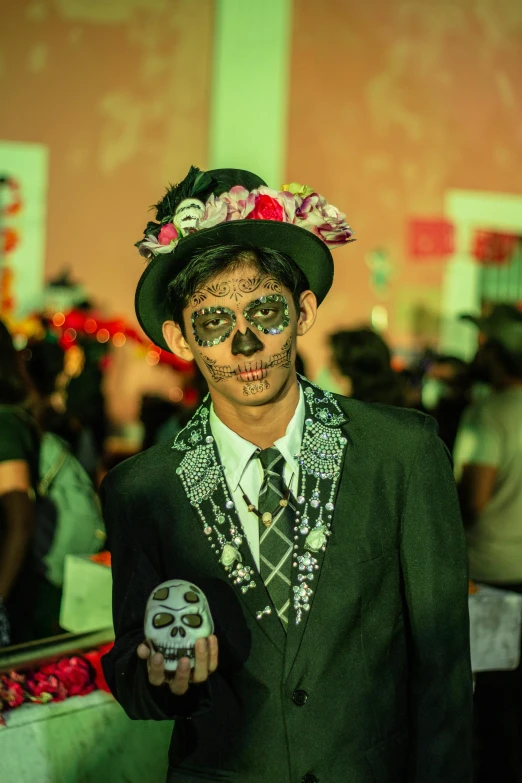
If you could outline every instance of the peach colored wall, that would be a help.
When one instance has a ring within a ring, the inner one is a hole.
[[[44,143],[50,150],[46,268],[49,277],[68,266],[97,302],[110,313],[133,317],[133,294],[144,263],[134,247],[149,217],[148,206],[159,199],[167,182],[182,179],[191,163],[206,166],[213,21],[212,0],[14,0],[10,0],[2,6],[0,33],[0,138]],[[147,376],[157,378],[163,373],[140,362],[139,371],[147,385]]]
[[[412,315],[422,302],[436,311],[443,267],[438,263],[417,264],[406,258],[406,222],[411,215],[441,215],[445,190],[455,188],[521,193],[520,162],[522,158],[522,4],[508,0],[440,0],[431,3],[414,0],[375,0],[361,3],[354,0],[295,0],[294,11],[287,161],[287,178],[311,184],[346,213],[359,239],[354,245],[335,251],[336,279],[332,293],[321,310],[317,327],[302,345],[314,371],[321,362],[319,355],[326,332],[367,320],[374,304],[384,304],[390,312],[389,338],[396,344],[411,343]],[[367,255],[379,246],[388,250],[396,271],[387,300],[381,300],[370,290]]]

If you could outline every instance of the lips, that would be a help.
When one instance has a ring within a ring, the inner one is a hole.
[[[238,381],[247,382],[258,381],[264,379],[267,375],[267,362],[257,361],[255,362],[248,362],[237,366],[234,371]]]

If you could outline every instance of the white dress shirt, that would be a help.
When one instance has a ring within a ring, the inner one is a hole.
[[[257,508],[260,489],[263,481],[263,470],[259,459],[252,459],[252,455],[257,451],[258,447],[240,436],[221,421],[211,404],[209,418],[210,427],[218,449],[221,462],[225,469],[225,476],[257,568],[260,569],[259,520],[256,514],[248,511],[247,505],[243,498],[243,492]],[[301,446],[305,414],[304,395],[300,385],[299,390],[299,400],[294,414],[283,437],[275,441],[274,446],[278,448],[285,460],[284,475],[285,483],[288,487],[291,480],[291,492],[296,496],[299,479],[299,464],[297,459]]]

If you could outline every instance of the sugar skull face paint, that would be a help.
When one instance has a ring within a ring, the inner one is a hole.
[[[236,324],[236,316],[234,312],[227,307],[217,306],[212,306],[199,309],[191,314],[191,320],[193,336],[198,345],[205,347],[213,346],[225,341],[231,334]]]
[[[230,336],[234,329],[237,321],[236,314],[228,307],[220,305],[200,308],[191,314],[192,331],[197,344],[203,347],[210,347],[225,341]],[[290,323],[288,304],[286,297],[281,294],[272,294],[262,296],[247,304],[243,312],[243,317],[257,330],[265,334],[276,335],[283,331]]]
[[[296,382],[294,366],[297,336],[308,330],[301,325],[308,317],[309,307],[302,310],[294,301],[291,291],[268,274],[263,275],[254,265],[247,264],[219,273],[195,291],[183,313],[186,344],[208,384],[214,403],[253,406],[264,405]]]
[[[281,294],[271,294],[273,295],[262,296],[252,302],[244,309],[243,314],[246,320],[259,331],[265,334],[276,335],[283,331],[290,323],[288,304],[285,296]]]

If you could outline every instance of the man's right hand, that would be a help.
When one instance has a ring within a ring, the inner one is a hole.
[[[217,670],[218,660],[218,640],[214,634],[205,639],[197,639],[195,647],[195,666],[191,670],[189,657],[180,658],[175,674],[165,670],[163,656],[159,653],[152,652],[147,642],[140,644],[137,649],[138,657],[147,661],[149,682],[156,687],[167,683],[172,693],[179,696],[184,695],[187,691],[191,683],[201,683],[207,680],[210,674]]]

